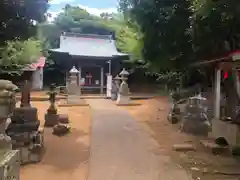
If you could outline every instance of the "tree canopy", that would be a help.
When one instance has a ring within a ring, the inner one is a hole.
[[[31,39],[36,36],[37,29],[36,22],[42,22],[46,20],[45,14],[47,10],[48,6],[48,0],[6,0],[0,2],[0,13],[1,11],[0,22],[1,26],[0,27],[0,59],[1,73],[3,69],[4,70],[18,70],[26,64],[30,63],[37,59],[41,52],[42,51],[41,44],[38,40]]]
[[[239,11],[240,2],[236,0],[229,1],[227,0],[209,1],[203,0],[181,0],[177,1],[157,0],[142,0],[138,1],[128,0],[120,0],[120,7],[125,16],[132,21],[134,21],[138,24],[143,35],[142,40],[144,44],[143,49],[143,57],[161,72],[164,69],[181,70],[192,62],[198,60],[216,58],[238,48],[239,48],[239,24],[240,20]]]

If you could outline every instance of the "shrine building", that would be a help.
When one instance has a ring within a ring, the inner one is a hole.
[[[60,47],[57,49],[50,49],[51,54],[52,58],[57,66],[62,68],[65,74],[64,80],[67,86],[69,79],[69,71],[75,66],[79,72],[78,83],[82,90],[98,90],[102,94],[106,88],[107,84],[107,79],[109,79],[107,76],[111,75],[113,77],[118,74],[121,70],[121,62],[124,60],[128,60],[129,56],[126,54],[118,52],[117,48],[115,44],[115,40],[113,40],[112,36],[106,35],[101,35],[69,33],[63,33],[60,37]]]

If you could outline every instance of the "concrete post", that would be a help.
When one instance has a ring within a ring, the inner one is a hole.
[[[215,74],[215,102],[214,115],[214,119],[219,120],[220,118],[220,108],[221,92],[221,69],[217,68],[219,69],[216,69]]]

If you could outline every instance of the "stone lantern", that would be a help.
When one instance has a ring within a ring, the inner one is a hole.
[[[78,95],[80,91],[78,87],[77,81],[79,73],[79,72],[74,65],[73,68],[69,71],[70,77],[70,82],[68,86],[68,94],[74,94]]]
[[[73,84],[77,84],[77,80],[78,78],[79,72],[74,65],[73,68],[69,71],[70,75],[70,83]]]
[[[6,130],[10,124],[11,122],[11,115],[15,106],[16,102],[15,97],[16,90],[19,88],[10,81],[4,80],[0,80],[0,151],[1,149],[0,158],[1,156],[0,165],[0,173],[1,179],[14,179],[18,180],[19,178],[20,169],[19,162],[19,151],[17,150],[12,150],[12,142],[10,137],[6,134]]]
[[[119,76],[120,74],[120,80],[121,78],[122,82],[119,88],[118,96],[117,101],[117,105],[128,105],[130,100],[130,95],[129,97],[130,93],[129,88],[127,82],[128,77],[130,73],[124,68],[120,73]]]
[[[119,89],[121,81],[121,78],[117,75],[113,80],[111,91],[111,98],[113,101],[117,100]]]
[[[70,82],[68,86],[68,93],[67,100],[67,104],[78,104],[82,103],[79,101],[83,99],[79,98],[80,92],[80,88],[77,83],[77,79],[78,79],[79,72],[74,65],[73,68],[69,71],[70,75]]]
[[[124,67],[123,70],[119,73],[121,74],[119,74],[122,79],[125,79],[125,82],[127,80],[130,73],[127,71],[126,70]]]

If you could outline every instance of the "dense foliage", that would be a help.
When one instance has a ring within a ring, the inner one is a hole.
[[[212,1],[204,0],[181,0],[177,1],[155,0],[142,0],[138,1],[126,0],[121,0],[120,5],[123,12],[132,20],[138,23],[143,34],[144,50],[144,57],[154,64],[159,64],[159,67],[174,68],[180,68],[190,63],[196,59],[200,59],[204,58],[211,59],[222,55],[239,47],[239,24],[240,20],[239,11],[240,2],[236,0],[231,1],[225,0]]]
[[[17,71],[25,65],[30,63],[37,58],[42,50],[39,40],[29,39],[36,35],[37,30],[36,23],[38,22],[42,22],[46,20],[45,14],[47,10],[48,6],[47,0],[2,0],[0,3],[0,13],[1,11],[0,22],[1,26],[0,27],[0,65],[1,69],[0,70],[1,74],[5,70],[12,70]]]
[[[240,44],[239,40],[240,36],[240,1],[236,0],[180,0],[176,1],[162,0],[141,0],[137,1],[133,0],[120,0],[120,8],[127,20],[137,23],[142,34],[141,38],[139,41],[140,45],[143,41],[142,55],[148,66],[151,72],[157,74],[162,79],[181,79],[176,77],[178,77],[182,74],[186,75],[190,64],[196,61],[208,60],[224,56],[230,52],[238,49]]]
[[[1,49],[1,53],[0,66],[2,71],[9,71],[10,74],[12,71],[17,72],[27,64],[35,62],[41,55],[41,50],[42,50],[41,46],[41,42],[33,39],[27,39],[29,40],[21,41],[18,40],[14,41],[7,41],[6,46],[5,46]]]

